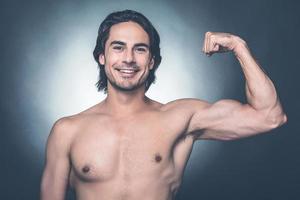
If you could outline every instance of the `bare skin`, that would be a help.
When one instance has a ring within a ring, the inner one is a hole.
[[[287,118],[282,109],[272,81],[264,73],[251,55],[245,42],[240,38],[231,34],[206,32],[203,50],[208,55],[222,51],[233,51],[240,62],[246,79],[246,92],[248,103],[244,104],[233,100],[221,100],[212,104],[198,99],[180,99],[164,104],[152,100],[145,96],[145,87],[144,83],[153,64],[153,60],[149,51],[149,39],[147,33],[137,24],[133,22],[125,22],[113,26],[105,46],[105,54],[99,56],[100,63],[104,64],[108,80],[108,93],[106,99],[94,106],[79,114],[59,119],[54,125],[49,136],[47,146],[46,163],[41,186],[41,200],[63,200],[68,185],[75,188],[77,200],[141,200],[173,200],[181,182],[182,176],[194,142],[201,139],[230,140],[251,136],[269,131],[285,123]],[[128,63],[135,63],[138,67],[133,70]]]

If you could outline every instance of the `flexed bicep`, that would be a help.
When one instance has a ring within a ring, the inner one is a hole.
[[[256,110],[248,104],[243,104],[239,102],[234,100],[225,99],[216,102],[212,104],[208,104],[202,109],[196,110],[194,114],[191,119],[189,126],[189,131],[193,132],[197,130],[202,130],[202,134],[197,136],[197,139],[206,139],[227,140],[231,140],[250,136],[254,135],[258,133],[266,132],[274,128],[271,121],[268,120],[268,111],[264,111],[264,112]]]

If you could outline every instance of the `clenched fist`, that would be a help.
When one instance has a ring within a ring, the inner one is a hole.
[[[238,53],[237,52],[240,47],[246,47],[246,42],[239,37],[228,33],[214,32],[206,32],[202,51],[209,56],[215,53],[225,52],[228,51],[233,51],[234,53]]]

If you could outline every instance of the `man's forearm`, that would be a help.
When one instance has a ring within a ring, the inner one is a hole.
[[[266,75],[261,67],[260,67],[251,54],[245,42],[240,42],[234,50],[234,52],[242,67],[243,72],[245,76],[246,82],[246,93],[248,104],[252,106],[255,109],[261,111],[265,110],[268,112],[272,111],[273,116],[280,118],[280,117],[287,118],[283,113],[281,105],[274,85],[270,78]]]
[[[246,42],[239,37],[228,33],[212,32],[206,32],[204,41],[203,50],[207,55],[211,55],[215,53],[219,53],[225,51],[233,51],[240,63],[246,80],[246,94],[248,103],[247,110],[250,106],[258,112],[254,112],[265,119],[264,124],[270,124],[270,128],[274,128],[286,122],[287,118],[283,111],[278,97],[274,85],[270,79],[264,72],[262,68],[260,67],[252,56],[247,46]],[[251,113],[254,110],[250,109]]]

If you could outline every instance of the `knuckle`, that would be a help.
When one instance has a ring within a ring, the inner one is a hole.
[[[211,31],[210,33],[209,31],[205,33],[205,36],[208,37],[211,35]]]
[[[217,35],[213,34],[212,35],[211,33],[210,38],[213,42],[217,37]]]

